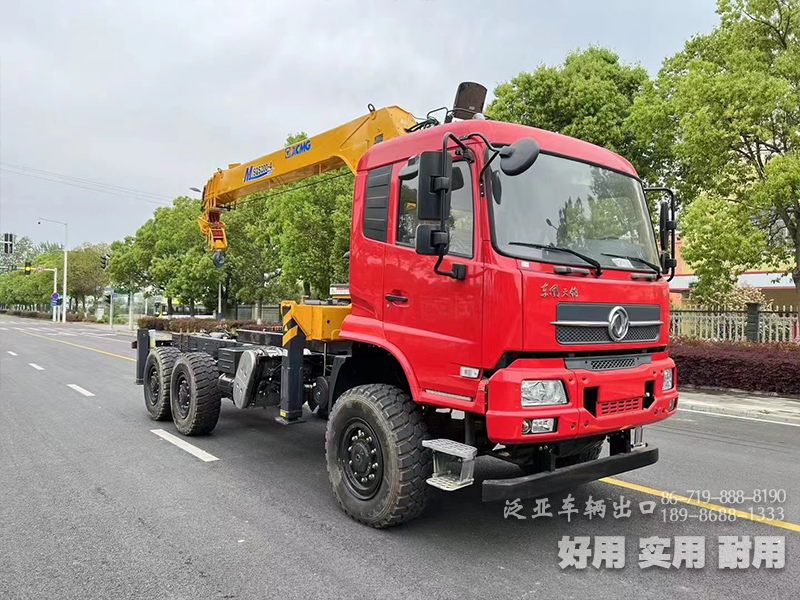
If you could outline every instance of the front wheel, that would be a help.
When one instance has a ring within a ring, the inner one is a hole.
[[[326,458],[329,477],[338,501],[346,513],[356,520],[376,528],[384,528],[403,523],[420,515],[424,510],[427,498],[427,478],[431,476],[432,464],[430,452],[422,446],[422,440],[427,438],[427,430],[420,408],[405,391],[387,384],[370,384],[355,387],[342,394],[334,405],[328,421],[326,433]]]

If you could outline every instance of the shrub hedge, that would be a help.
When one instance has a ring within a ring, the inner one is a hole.
[[[669,348],[670,356],[676,361],[679,385],[733,389],[781,395],[800,396],[800,348],[797,344],[781,343],[747,343],[683,341],[672,343]]]

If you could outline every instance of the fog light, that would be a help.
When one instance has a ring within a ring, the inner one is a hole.
[[[563,384],[560,380],[524,380],[521,384],[521,403],[523,407],[567,404],[568,401]]]
[[[663,391],[669,390],[673,388],[674,382],[674,369],[668,369],[663,371],[662,390]]]
[[[548,418],[546,419],[527,419],[523,421],[522,428],[522,433],[527,434],[548,433],[554,431],[556,426],[556,418]]]

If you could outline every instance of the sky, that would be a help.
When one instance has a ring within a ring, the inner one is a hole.
[[[569,51],[595,44],[613,48],[626,63],[639,63],[655,76],[664,58],[680,50],[690,36],[710,31],[717,22],[714,0],[673,0],[669,3],[638,0],[506,0],[494,3],[472,0],[317,0],[274,1],[140,0],[38,0],[34,2],[0,0],[0,230],[39,240],[63,241],[64,226],[36,221],[41,217],[68,223],[70,248],[85,242],[109,242],[134,233],[158,205],[202,187],[216,168],[247,161],[282,148],[287,134],[303,130],[313,135],[365,114],[368,102],[378,107],[396,104],[417,115],[452,102],[459,81],[478,81],[489,88],[542,64],[559,65]]]

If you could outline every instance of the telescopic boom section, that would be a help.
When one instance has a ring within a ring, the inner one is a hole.
[[[218,170],[209,180],[204,190],[202,215],[198,220],[202,232],[206,238],[209,249],[213,251],[223,251],[228,247],[223,224],[219,214],[244,196],[294,182],[346,166],[355,174],[359,158],[372,146],[383,141],[403,135],[416,123],[413,115],[396,106],[376,110],[370,104],[370,113],[318,135],[309,138],[247,163],[229,165],[227,170]]]

